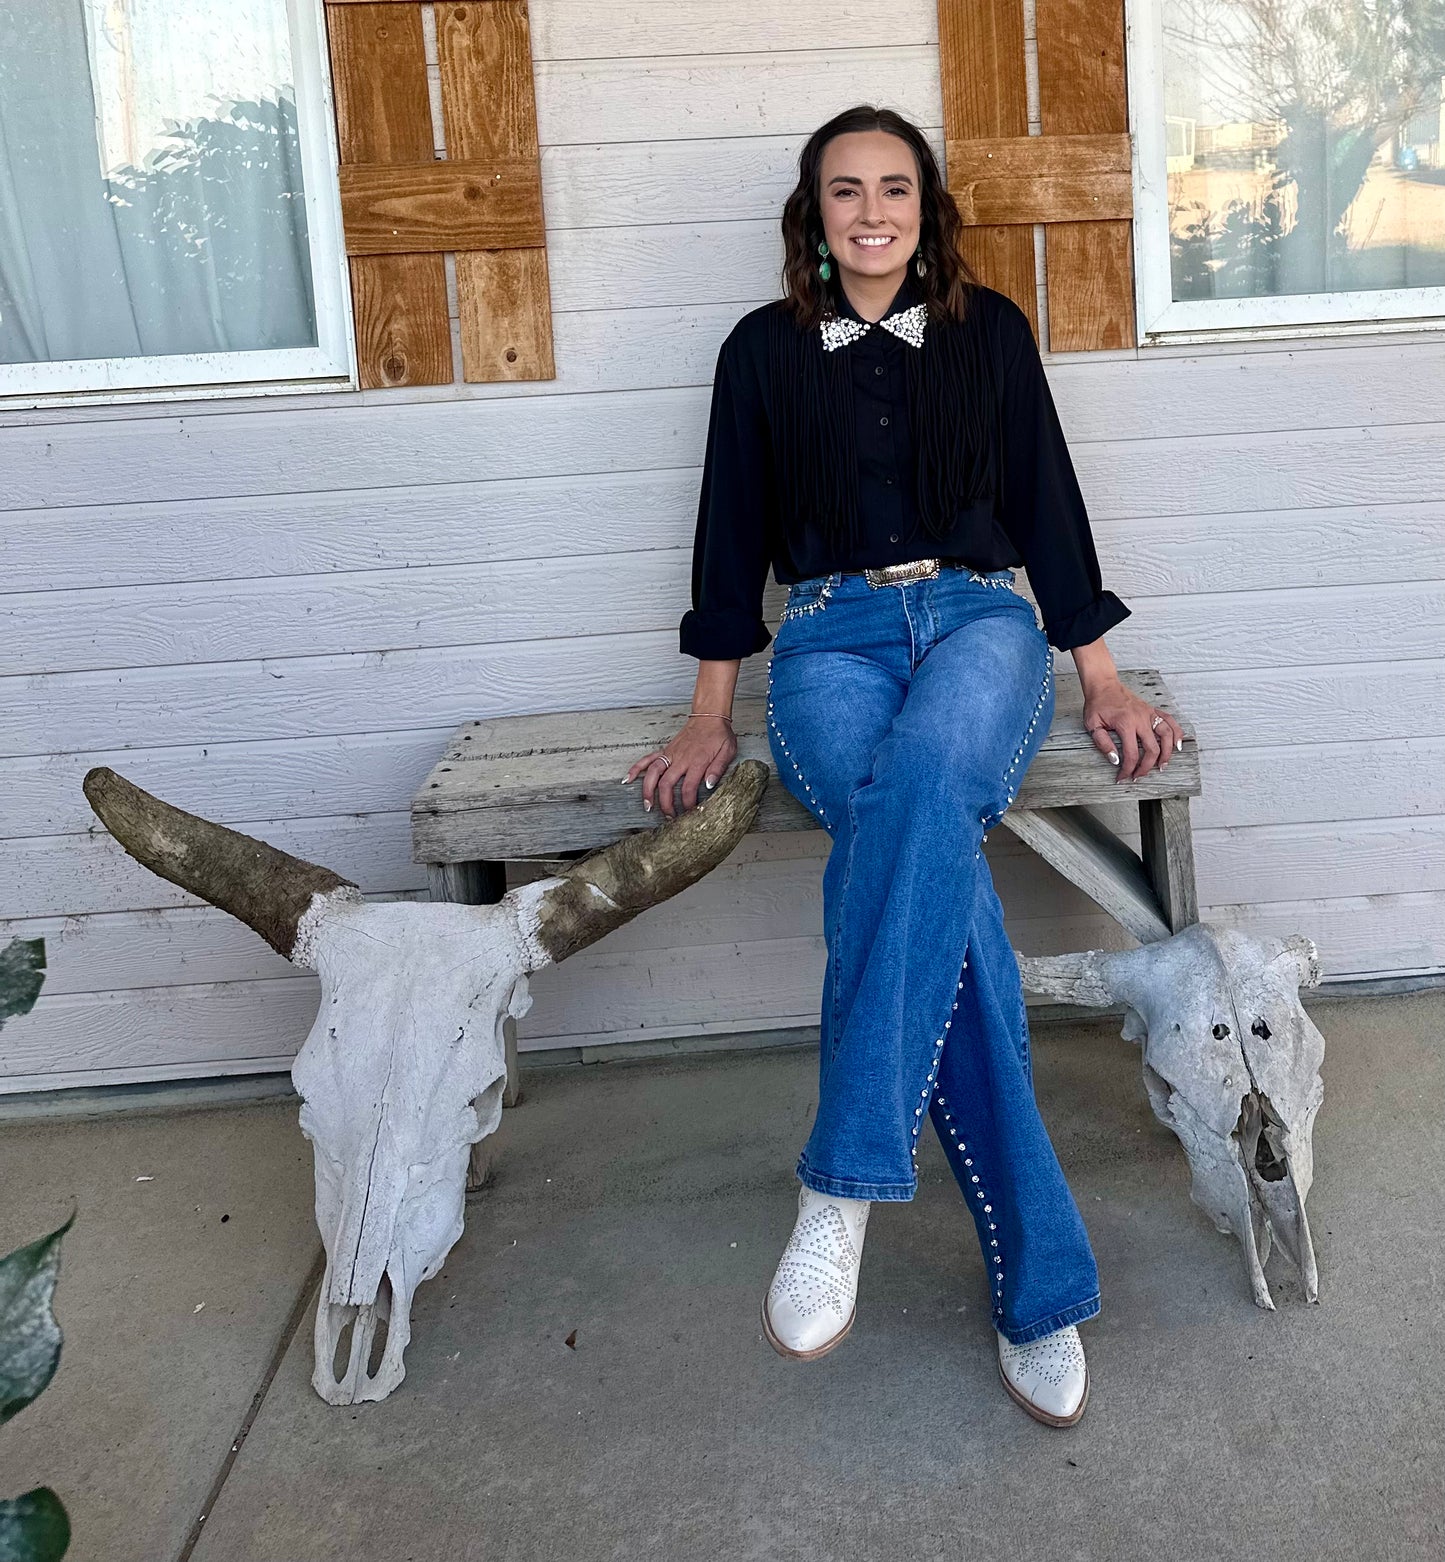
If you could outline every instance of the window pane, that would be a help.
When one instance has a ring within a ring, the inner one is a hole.
[[[1163,0],[1164,86],[1173,299],[1177,301],[1445,285],[1445,17],[1437,4],[1406,0]]]
[[[0,362],[27,363],[313,346],[317,343],[286,0],[0,0]]]

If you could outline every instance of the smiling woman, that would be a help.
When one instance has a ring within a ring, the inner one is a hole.
[[[783,215],[785,297],[740,319],[719,351],[693,555],[692,605],[680,623],[680,650],[700,659],[693,715],[667,747],[636,762],[645,807],[691,808],[737,755],[729,715],[741,659],[769,646],[768,738],[779,778],[834,839],[823,878],[823,927],[828,956],[820,1008],[819,1096],[812,1131],[798,1161],[798,1220],[762,1306],[763,1332],[780,1354],[810,1360],[833,1350],[850,1330],[870,1204],[912,1199],[924,1118],[942,1141],[983,1253],[999,1366],[1010,1395],[1041,1422],[1069,1426],[1083,1414],[1088,1380],[1076,1326],[1099,1311],[1098,1277],[1087,1235],[1034,1102],[1022,984],[982,848],[1051,728],[1055,705],[1051,645],[1073,650],[1085,692],[1084,725],[1123,779],[1168,762],[1179,733],[1172,720],[1123,688],[1102,636],[1130,611],[1102,582],[1087,517],[1029,323],[1017,304],[975,279],[959,252],[960,216],[923,134],[895,112],[864,106],[839,115],[808,138]],[[767,569],[790,591],[775,640],[760,616]],[[1018,565],[1026,568],[1043,616],[1012,586]]]

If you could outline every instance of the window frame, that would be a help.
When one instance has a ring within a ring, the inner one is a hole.
[[[1309,293],[1267,297],[1174,301],[1169,240],[1167,133],[1163,91],[1162,0],[1125,0],[1127,94],[1134,167],[1133,238],[1138,345],[1142,346],[1445,329],[1445,286]]]
[[[324,0],[284,0],[292,59],[318,344],[308,347],[103,358],[0,365],[0,411],[66,406],[355,390],[358,382],[347,259],[343,238],[333,97],[327,61]]]

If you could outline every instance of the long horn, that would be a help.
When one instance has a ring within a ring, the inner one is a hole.
[[[151,871],[246,923],[282,955],[291,958],[299,920],[315,895],[357,886],[333,872],[276,849],[266,843],[167,804],[104,766],[88,771],[82,786],[90,805],[123,848]]]
[[[575,862],[559,883],[551,884],[537,902],[535,940],[551,962],[559,962],[645,911],[687,888],[723,861],[750,830],[768,782],[768,767],[756,759],[741,760],[703,803],[654,828],[634,833]]]

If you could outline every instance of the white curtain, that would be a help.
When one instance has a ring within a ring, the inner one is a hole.
[[[0,363],[42,362],[307,346],[316,339],[285,0],[0,0]]]

